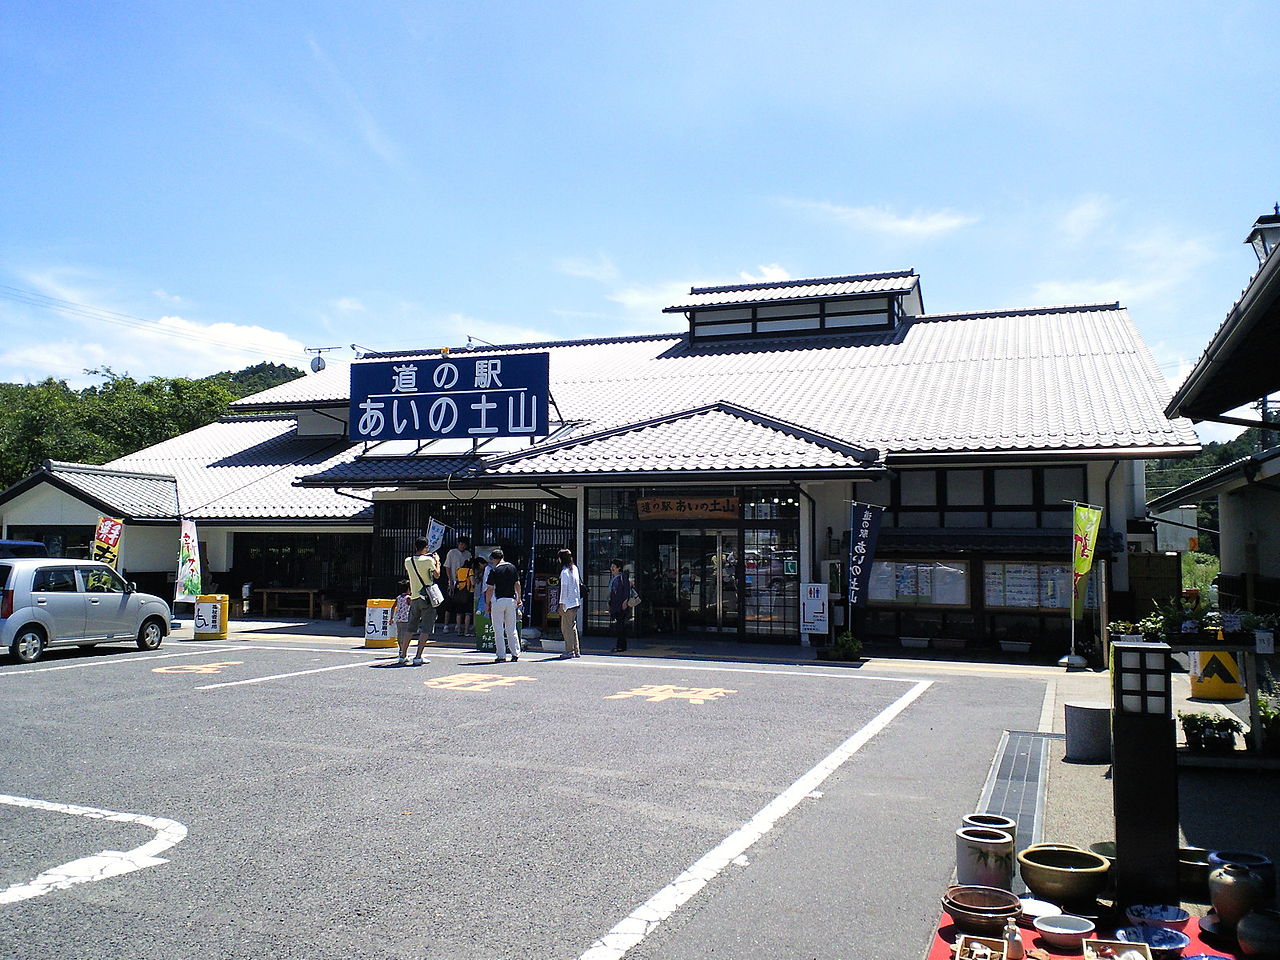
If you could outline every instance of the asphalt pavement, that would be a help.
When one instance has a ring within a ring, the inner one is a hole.
[[[31,958],[507,958],[898,957],[921,954],[938,917],[937,900],[953,869],[955,827],[976,806],[1004,730],[1037,730],[1053,717],[1064,680],[1057,668],[1015,664],[869,660],[855,666],[805,662],[812,651],[719,646],[675,657],[589,655],[571,662],[533,652],[500,666],[464,647],[435,646],[425,667],[394,667],[391,651],[361,649],[347,627],[239,622],[228,641],[168,642],[158,650],[54,651],[39,665],[0,665],[0,685],[10,722],[0,734],[0,916],[0,956]]]

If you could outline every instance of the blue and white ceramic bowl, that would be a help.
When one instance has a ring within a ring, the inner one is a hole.
[[[1189,913],[1176,905],[1135,905],[1130,907],[1125,911],[1131,924],[1138,926],[1163,927],[1179,931],[1183,930],[1187,926],[1189,919]]]
[[[1116,931],[1115,939],[1122,942],[1147,944],[1154,960],[1176,960],[1190,943],[1190,937],[1180,931],[1158,926],[1135,926],[1122,928]]]

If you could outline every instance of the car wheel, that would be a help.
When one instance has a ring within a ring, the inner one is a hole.
[[[46,645],[46,639],[43,633],[38,627],[30,626],[22,628],[17,634],[10,649],[14,658],[23,663],[31,663],[39,660],[43,653]]]
[[[144,650],[154,650],[161,646],[164,635],[163,627],[160,622],[154,619],[149,619],[142,625],[137,638],[137,646]]]

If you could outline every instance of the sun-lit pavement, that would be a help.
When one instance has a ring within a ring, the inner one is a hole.
[[[0,802],[1,883],[30,894],[38,877],[49,889],[0,907],[0,955],[29,957],[564,957],[885,956],[919,953],[937,916],[936,896],[950,873],[954,824],[976,804],[1003,729],[1035,729],[1045,708],[1046,672],[1036,667],[870,662],[860,668],[591,655],[568,663],[534,652],[501,666],[466,649],[433,649],[426,667],[394,668],[387,652],[357,649],[358,638],[274,634],[215,642],[167,642],[159,651],[60,651],[39,665],[0,665],[0,684],[11,720],[0,737],[6,768],[0,792],[12,798],[134,815],[179,824],[186,834],[162,851],[101,873],[103,851],[130,856],[162,835],[143,823]]]

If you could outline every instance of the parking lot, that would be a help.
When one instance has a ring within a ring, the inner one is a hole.
[[[847,956],[882,929],[922,944],[950,867],[953,822],[974,806],[1002,729],[1034,729],[1044,685],[1027,671],[876,674],[856,669],[596,657],[564,662],[534,651],[500,666],[465,650],[435,650],[424,667],[394,667],[386,652],[352,649],[345,643],[227,641],[138,650],[55,651],[39,664],[0,666],[0,695],[6,705],[0,811],[0,957],[530,957]],[[858,955],[901,955],[886,945]]]

